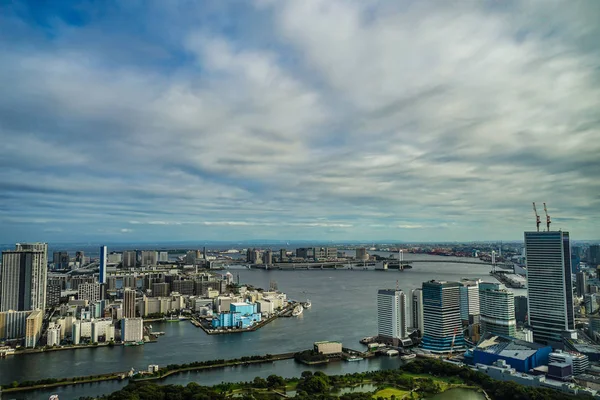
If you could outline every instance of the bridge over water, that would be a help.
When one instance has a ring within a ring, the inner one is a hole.
[[[249,268],[256,269],[274,269],[281,270],[310,269],[338,269],[375,270],[383,269],[384,263],[387,263],[387,268],[392,269],[399,269],[399,264],[398,260],[384,260],[377,262],[370,261],[366,262],[355,261],[349,262],[332,262],[292,263],[275,263],[271,265],[266,265],[260,264],[254,265],[250,265]],[[443,263],[460,264],[483,265],[492,267],[491,263],[482,261],[462,260],[451,259],[447,260],[443,259],[422,259],[418,260],[407,260],[402,262],[402,266],[409,266],[420,263]],[[513,263],[497,263],[495,266],[502,269],[513,269]]]

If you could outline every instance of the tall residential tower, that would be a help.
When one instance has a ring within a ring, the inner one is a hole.
[[[17,311],[40,310],[44,311],[46,307],[47,265],[47,243],[41,243],[21,244],[17,243],[14,251],[6,251],[2,252],[2,264],[0,276],[2,277],[2,282],[0,288],[0,311],[5,311],[12,310]]]
[[[396,289],[380,289],[378,292],[377,302],[378,308],[378,336],[382,339],[393,343],[394,346],[398,346],[401,339],[407,338],[407,304],[406,297],[403,291]]]
[[[505,285],[498,283],[481,283],[479,286],[479,292],[481,319],[481,334],[490,333],[498,335],[509,336],[514,337],[516,333],[516,322],[515,315],[514,294],[506,289]]]

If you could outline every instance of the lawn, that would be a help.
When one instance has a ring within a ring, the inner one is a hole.
[[[377,392],[373,395],[373,398],[376,399],[379,397],[383,397],[385,399],[390,399],[393,394],[397,400],[402,399],[405,395],[409,393],[409,391],[397,389],[395,388],[386,388]]]

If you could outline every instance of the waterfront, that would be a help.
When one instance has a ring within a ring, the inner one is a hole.
[[[395,270],[383,271],[341,270],[291,271],[239,269],[231,272],[240,275],[240,281],[268,289],[271,279],[277,282],[280,290],[288,293],[289,298],[300,301],[311,300],[312,308],[307,310],[298,318],[279,318],[260,330],[231,335],[207,335],[187,321],[176,323],[152,323],[155,330],[166,332],[157,342],[135,347],[94,348],[16,356],[0,360],[0,383],[97,374],[136,369],[146,369],[149,364],[167,365],[217,359],[229,359],[244,356],[304,350],[311,347],[313,342],[321,340],[338,340],[348,347],[360,349],[359,339],[376,333],[376,300],[377,288],[395,287],[397,279],[400,288],[406,291],[420,286],[423,281],[434,279],[459,280],[463,278],[493,280],[486,265],[434,264],[423,263],[403,272]],[[224,381],[248,381],[257,376],[267,376],[272,373],[294,376],[309,368],[288,361],[272,364],[183,374],[168,378],[162,382],[182,384],[192,381],[207,385]],[[65,393],[61,398],[76,398],[93,393],[109,393],[123,386],[123,382],[108,382],[76,386],[52,391],[52,393]],[[390,363],[399,363],[393,359],[379,359],[355,363],[337,363],[323,367],[329,375],[361,371],[354,368],[379,368]],[[15,398],[48,398],[47,393],[40,393]],[[527,291],[513,290],[520,295]]]

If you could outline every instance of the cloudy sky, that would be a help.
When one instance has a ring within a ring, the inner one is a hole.
[[[0,12],[0,241],[129,241],[281,239],[430,241],[518,239],[535,226],[531,202],[547,202],[555,227],[570,230],[577,239],[600,239],[600,2],[595,0],[378,1],[357,0],[247,1],[130,1],[2,2]]]

